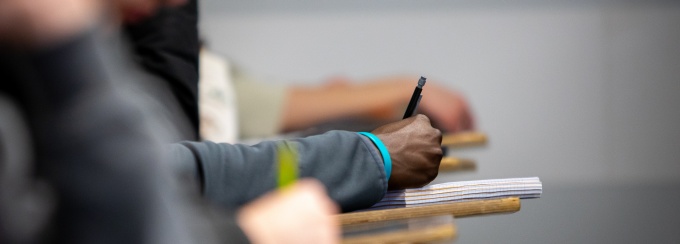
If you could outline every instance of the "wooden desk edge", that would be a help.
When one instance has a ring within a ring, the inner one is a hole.
[[[470,170],[474,170],[476,169],[476,165],[475,161],[469,159],[465,159],[450,157],[443,157],[440,163],[439,170],[442,171],[449,171]]]
[[[447,134],[443,135],[442,140],[442,146],[453,147],[458,147],[477,146],[484,145],[488,143],[488,138],[486,134],[478,132],[464,132],[460,133],[452,134]]]
[[[521,200],[517,197],[508,197],[510,198],[493,199],[461,202],[438,204],[423,206],[398,208],[392,209],[376,210],[359,212],[342,214],[338,215],[339,221],[342,225],[346,225],[403,219],[433,216],[446,214],[450,214],[456,217],[462,217],[480,215],[503,213],[511,213],[519,211],[521,207]]]
[[[347,238],[342,240],[342,244],[374,243],[424,243],[436,241],[450,240],[455,238],[457,234],[457,227],[452,223],[451,223],[421,230],[410,230],[374,235],[365,235]]]

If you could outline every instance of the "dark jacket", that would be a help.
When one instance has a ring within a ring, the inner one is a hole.
[[[198,58],[200,48],[198,30],[198,5],[197,0],[191,0],[186,4],[180,7],[168,7],[159,9],[155,15],[141,22],[126,26],[124,30],[127,38],[131,41],[135,60],[150,74],[163,81],[170,90],[181,109],[175,116],[184,118],[188,123],[188,128],[181,131],[179,135],[183,140],[199,140],[198,86],[199,74]],[[182,124],[178,126],[186,126]]]
[[[213,209],[202,203],[177,181],[172,168],[166,164],[168,158],[164,149],[172,130],[163,126],[153,109],[159,101],[139,95],[139,90],[150,89],[136,71],[128,66],[121,47],[90,31],[39,51],[0,50],[0,95],[9,107],[20,112],[0,114],[17,119],[18,114],[24,115],[23,123],[13,123],[0,129],[0,153],[24,144],[28,149],[18,157],[8,158],[0,157],[0,169],[32,168],[30,172],[0,172],[0,182],[4,183],[0,197],[0,243],[30,243],[36,241],[48,243],[202,243],[247,242],[246,238],[235,223],[235,218],[230,212]],[[45,182],[37,193],[29,188],[13,188],[11,196],[4,188],[6,182],[18,182],[11,185],[33,185],[20,182]],[[7,137],[20,129],[22,124],[29,132],[17,136]],[[19,163],[27,167],[3,167]],[[41,196],[34,198],[22,197],[31,195]],[[20,206],[33,206],[27,209]]]

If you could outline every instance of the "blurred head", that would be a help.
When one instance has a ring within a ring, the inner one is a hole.
[[[115,0],[116,8],[117,6],[118,13],[122,20],[127,23],[139,21],[153,14],[157,8],[165,6],[178,6],[186,3],[188,0]]]

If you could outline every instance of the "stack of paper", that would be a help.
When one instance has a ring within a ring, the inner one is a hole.
[[[388,191],[382,200],[371,207],[370,209],[379,209],[404,207],[453,202],[509,197],[518,197],[522,199],[533,198],[539,198],[542,192],[542,184],[537,176],[536,177],[522,178],[499,179],[470,181],[452,182],[430,185],[420,188],[401,190]]]

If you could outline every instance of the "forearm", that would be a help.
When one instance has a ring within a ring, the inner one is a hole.
[[[343,211],[349,211],[369,207],[382,198],[387,188],[386,178],[380,155],[370,142],[356,133],[333,131],[326,134],[290,141],[299,152],[299,169],[300,177],[311,177],[320,180],[326,187],[331,198],[340,205]],[[276,142],[264,142],[253,146],[241,145],[220,144],[209,142],[185,142],[173,145],[177,151],[184,151],[183,155],[175,154],[177,159],[186,161],[181,163],[195,164],[202,176],[203,190],[206,197],[222,205],[230,207],[240,206],[277,187]]]
[[[304,128],[319,123],[339,118],[355,116],[368,116],[378,111],[387,111],[389,114],[402,104],[407,103],[411,92],[407,88],[409,83],[406,79],[398,77],[367,81],[360,84],[351,84],[343,86],[325,87],[290,87],[285,102],[282,123],[282,129],[287,130],[292,130]]]

